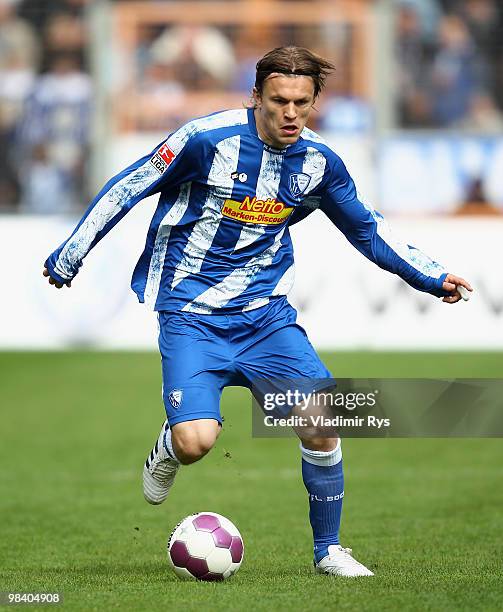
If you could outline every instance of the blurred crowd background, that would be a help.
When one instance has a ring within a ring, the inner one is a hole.
[[[497,140],[503,136],[503,3],[497,0],[396,0],[386,3],[391,9],[392,62],[389,97],[391,101],[388,125],[380,132],[371,72],[372,54],[368,36],[373,27],[373,11],[378,0],[346,2],[350,10],[333,23],[316,22],[307,2],[295,2],[299,10],[269,26],[236,18],[235,24],[224,14],[237,10],[235,1],[222,10],[222,24],[213,18],[207,23],[180,17],[177,8],[190,11],[191,2],[105,2],[87,0],[0,0],[0,212],[47,213],[75,212],[84,207],[95,188],[90,179],[89,159],[102,143],[96,142],[95,113],[100,111],[109,139],[129,133],[169,132],[191,117],[246,104],[252,87],[256,60],[268,49],[285,44],[304,45],[334,60],[337,66],[314,116],[312,127],[333,136],[364,135],[377,139],[389,133],[468,134]],[[498,213],[503,204],[487,195],[482,174],[475,171],[465,185],[458,207],[469,213],[475,201],[475,212]],[[107,5],[112,14],[110,37],[98,43],[102,54],[98,60],[105,87],[96,72],[96,33],[92,33],[97,22],[90,13],[99,5]],[[269,0],[250,0],[254,10],[268,11]],[[174,12],[173,21],[167,23],[163,12],[168,4]],[[99,108],[95,101],[106,95],[106,103]],[[201,2],[200,7],[211,9],[212,2]],[[324,4],[338,6],[338,0]]]
[[[396,55],[399,68],[399,126],[420,128],[445,127],[486,132],[501,132],[503,125],[503,18],[502,3],[494,0],[405,0],[398,3],[396,25]]]
[[[0,0],[0,208],[30,212],[67,212],[82,204],[86,196],[85,181],[93,97],[93,84],[87,59],[88,35],[85,14],[87,0],[56,0],[44,2],[37,0]]]

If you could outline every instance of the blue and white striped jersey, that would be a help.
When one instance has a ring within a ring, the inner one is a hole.
[[[150,225],[144,250],[134,270],[132,287],[140,300],[156,310],[174,311],[179,310],[201,313],[244,311],[262,306],[275,296],[286,295],[292,286],[294,275],[293,247],[288,227],[319,207],[358,250],[377,265],[398,275],[415,288],[438,296],[445,295],[441,288],[445,273],[442,267],[415,248],[393,239],[382,216],[358,199],[354,184],[342,161],[317,134],[306,128],[297,142],[281,150],[271,148],[258,138],[253,109],[225,111],[191,121],[172,134],[164,143],[110,180],[95,198],[72,234],[45,262],[51,276],[61,282],[72,279],[77,273],[85,256],[135,204],[149,195],[160,193],[158,205]]]

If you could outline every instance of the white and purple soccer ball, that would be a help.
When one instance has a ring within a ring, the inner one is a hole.
[[[242,562],[244,551],[244,546],[242,538],[236,526],[228,519],[216,513],[210,512],[200,512],[187,517],[178,524],[169,538],[167,548],[169,562],[177,576],[183,579],[189,579],[209,581],[221,581],[231,576],[237,572]]]

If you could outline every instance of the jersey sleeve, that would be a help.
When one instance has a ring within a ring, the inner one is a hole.
[[[342,161],[336,154],[322,199],[320,208],[343,233],[352,245],[358,249],[363,255],[383,269],[396,274],[415,289],[440,297],[448,295],[441,287],[448,272],[439,264],[415,247],[396,238],[382,215],[358,197],[354,183]]]
[[[51,277],[62,283],[69,281],[77,274],[86,255],[139,201],[164,189],[196,178],[201,165],[202,152],[195,138],[190,138],[190,131],[181,129],[173,134],[151,152],[120,172],[107,182],[91,203],[69,238],[48,257],[45,263]]]

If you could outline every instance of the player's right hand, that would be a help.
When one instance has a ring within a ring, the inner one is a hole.
[[[59,289],[63,287],[63,284],[57,281],[51,277],[49,272],[47,268],[44,268],[43,273],[43,277],[48,277],[49,283]],[[68,282],[64,283],[67,287],[71,287],[71,281],[66,281]]]

